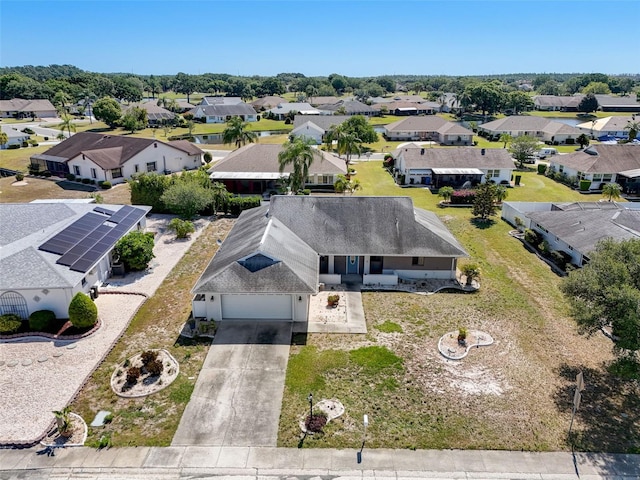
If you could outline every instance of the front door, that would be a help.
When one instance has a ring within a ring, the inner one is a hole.
[[[347,274],[358,274],[358,265],[359,257],[357,256],[348,256],[347,259]]]

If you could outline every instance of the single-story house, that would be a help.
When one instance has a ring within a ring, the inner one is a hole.
[[[370,99],[373,104],[382,103],[388,103],[398,101],[416,103],[421,103],[425,101],[425,98],[419,95],[396,95],[392,97],[373,97]]]
[[[617,183],[621,186],[624,193],[640,193],[640,146],[631,144],[621,145],[598,144],[590,146],[584,150],[564,155],[558,155],[551,157],[550,168],[559,173],[563,173],[569,177],[575,177],[579,180],[591,180],[590,190],[600,190],[603,184],[613,182]]]
[[[625,129],[629,122],[633,121],[633,117],[629,116],[610,116],[612,117],[600,118],[579,124],[575,127],[592,138],[592,139],[599,138],[603,136],[609,136],[619,138],[628,138],[628,131]]]
[[[415,144],[410,144],[397,149],[393,155],[395,159],[395,175],[397,183],[405,185],[423,185],[437,189],[444,186],[461,187],[467,182],[475,185],[489,180],[499,184],[509,184],[515,165],[511,156],[506,149],[497,149],[457,148],[452,149],[423,147]]]
[[[434,102],[421,102],[421,103],[401,101],[390,102],[373,104],[372,107],[379,115],[382,111],[387,114],[399,116],[420,115],[432,115],[438,112],[440,106]]]
[[[348,115],[296,115],[294,118],[294,128],[289,135],[294,136],[302,136],[314,140],[316,144],[321,144],[324,140],[324,136],[332,126],[341,124],[351,116]]]
[[[577,137],[581,135],[582,131],[574,127],[567,124],[550,120],[542,117],[530,116],[510,116],[504,118],[485,123],[478,126],[479,133],[484,136],[497,139],[505,133],[513,137],[527,135],[541,140],[546,142],[562,144],[575,144]]]
[[[503,202],[502,218],[515,226],[517,216],[526,227],[535,230],[549,244],[551,249],[559,251],[571,258],[571,263],[580,266],[589,261],[589,254],[600,240],[611,238],[617,241],[632,239],[640,239],[640,205],[632,203],[603,202],[550,203],[544,202]]]
[[[342,99],[335,96],[312,96],[307,98],[308,102],[315,107],[319,105],[334,104]]]
[[[178,112],[183,113],[187,112],[195,108],[195,105],[192,104],[182,99],[178,99],[177,101],[176,99],[177,110]]]
[[[258,99],[250,103],[254,108],[258,112],[275,107],[279,104],[288,102],[285,98],[277,96],[265,96]]]
[[[218,320],[264,319],[307,322],[310,296],[318,292],[321,284],[339,284],[348,279],[374,285],[395,285],[402,280],[455,279],[458,258],[468,256],[465,250],[434,213],[416,208],[408,197],[273,196],[270,205],[244,211],[192,290],[194,316]]]
[[[37,99],[29,100],[17,98],[9,100],[0,100],[0,117],[5,118],[30,118],[34,117],[39,118],[53,118],[57,117],[57,112],[54,106],[48,99]]]
[[[554,111],[577,112],[580,103],[584,96],[580,94],[581,95],[567,96],[545,95],[537,95],[533,96],[534,108],[535,110],[546,111]]]
[[[438,116],[413,116],[405,119],[394,122],[384,127],[384,135],[388,140],[397,141],[435,141],[444,145],[461,145],[468,146],[473,144],[473,132],[456,123],[450,122]]]
[[[8,139],[7,144],[0,145],[0,149],[7,149],[11,145],[20,145],[24,142],[30,140],[30,135],[20,131],[18,128],[8,125],[1,125],[1,131],[7,135]]]
[[[293,102],[291,103],[283,103],[279,104],[275,107],[268,110],[267,109],[267,113],[274,115],[276,120],[284,120],[286,116],[292,112],[296,114],[305,115],[320,115],[320,111],[313,107],[309,103],[303,102]]]
[[[67,203],[0,204],[0,247],[0,314],[13,313],[26,320],[31,313],[40,310],[52,310],[58,318],[68,318],[68,305],[77,292],[90,293],[110,277],[113,263],[112,250],[117,241],[131,231],[145,228],[145,216],[152,207],[144,206],[127,206],[71,202]]]
[[[176,118],[176,114],[158,105],[154,102],[146,102],[142,103],[134,103],[127,105],[122,105],[123,113],[126,113],[134,107],[140,108],[146,111],[147,115],[148,126],[152,127],[161,125],[172,121]]]
[[[204,119],[206,123],[224,123],[233,117],[238,117],[247,122],[254,122],[258,120],[258,116],[254,108],[250,105],[243,102],[227,104],[198,105],[193,111],[194,118],[200,119]]]
[[[212,105],[233,105],[241,103],[244,103],[240,97],[211,96],[204,96],[199,105],[203,106]]]
[[[97,181],[108,181],[114,184],[121,183],[132,177],[135,173],[146,172],[160,172],[168,173],[199,168],[202,164],[203,152],[196,145],[183,140],[164,143],[158,140],[115,135],[107,135],[85,132],[75,134],[44,152],[31,156],[31,165],[38,165],[40,171],[48,170],[55,175],[63,176],[70,173],[80,178],[87,178]]]
[[[597,94],[595,95],[599,105],[598,110],[605,112],[631,112],[640,113],[640,104],[635,95],[631,96],[623,96],[625,97],[611,95]]]
[[[322,115],[333,115],[338,111],[344,109],[346,115],[356,115],[371,116],[376,115],[380,112],[378,112],[370,106],[357,100],[339,100],[338,102],[331,104],[325,104],[317,106]]]
[[[283,145],[251,143],[244,146],[232,152],[209,169],[211,181],[224,183],[229,192],[241,194],[252,194],[275,193],[279,190],[281,177],[287,177],[293,169],[290,164],[280,174],[278,156],[283,149]],[[317,149],[317,156],[311,164],[305,187],[316,190],[333,191],[333,187],[338,175],[347,173],[345,161],[327,152]]]

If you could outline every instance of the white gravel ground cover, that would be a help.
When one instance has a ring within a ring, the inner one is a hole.
[[[83,339],[70,341],[59,341],[38,337],[0,341],[0,432],[0,444],[21,443],[33,443],[46,434],[54,419],[52,411],[64,408],[110,349],[144,300],[142,295],[101,295],[96,301],[103,325],[97,332]],[[149,270],[118,279],[102,290],[137,292],[152,295],[209,221],[204,218],[196,222],[196,232],[187,240],[175,240],[174,235],[168,232],[166,226],[172,217],[165,215],[154,215],[147,220],[147,228],[157,231],[154,250],[155,257]]]

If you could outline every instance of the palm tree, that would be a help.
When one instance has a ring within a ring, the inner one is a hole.
[[[347,170],[348,172],[351,155],[355,153],[360,154],[362,151],[362,142],[355,133],[350,133],[344,132],[338,140],[338,151],[339,155],[345,154],[345,161]]]
[[[508,191],[506,187],[499,185],[495,187],[494,192],[494,198],[497,203],[501,203],[506,199],[508,195]]]
[[[507,145],[512,139],[511,135],[506,133],[502,133],[500,136],[499,141],[503,143],[503,148],[506,148]]]
[[[621,188],[619,184],[615,183],[608,183],[602,187],[602,194],[608,197],[608,201],[612,201],[612,199],[619,199],[621,196]]]
[[[71,135],[71,131],[76,132],[76,127],[74,123],[73,122],[73,118],[67,114],[67,115],[62,116],[62,122],[58,127],[63,133],[66,129],[68,132],[68,137],[72,136]]]
[[[629,121],[624,130],[629,132],[628,133],[628,137],[629,141],[633,141],[637,136],[637,135],[640,130],[640,122],[634,120],[630,120],[632,121]]]
[[[256,141],[258,137],[256,133],[245,130],[247,123],[242,121],[241,117],[234,116],[227,122],[227,126],[223,132],[223,144],[235,144],[237,148]]]
[[[289,177],[289,185],[293,193],[296,193],[303,188],[308,175],[308,171],[315,157],[320,155],[319,151],[311,146],[311,143],[303,137],[296,137],[290,142],[284,144],[284,149],[278,154],[279,169],[282,174],[287,165],[292,165],[292,171]]]
[[[0,146],[3,146],[8,143],[8,135],[4,132],[0,131]]]

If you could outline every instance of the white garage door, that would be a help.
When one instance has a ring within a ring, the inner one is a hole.
[[[292,320],[292,305],[291,296],[287,295],[236,295],[226,294],[222,296],[222,315],[223,319],[275,319]]]

